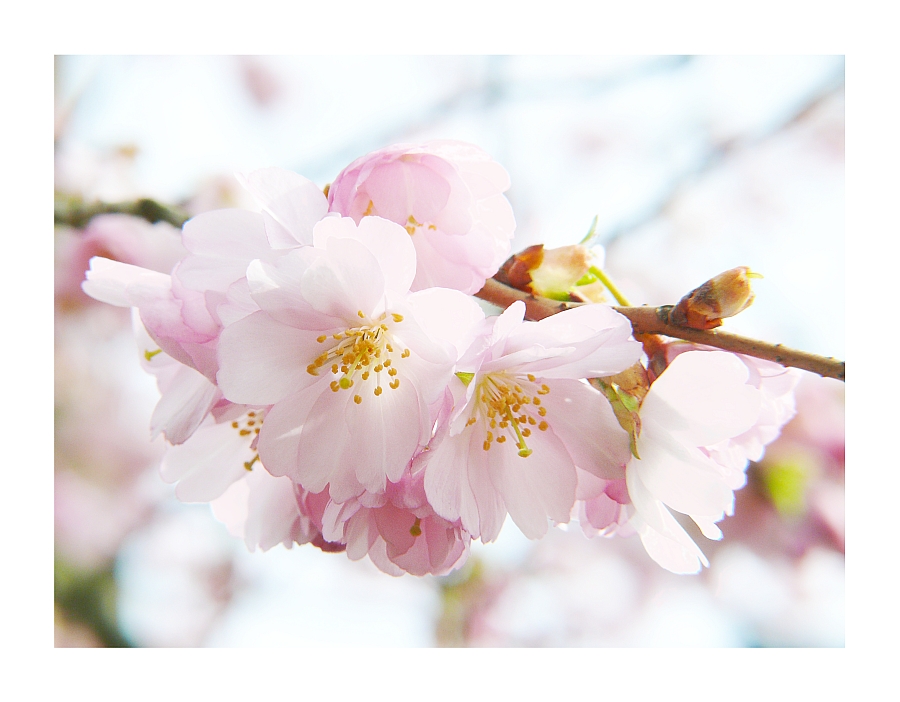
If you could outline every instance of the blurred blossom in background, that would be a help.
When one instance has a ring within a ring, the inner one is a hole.
[[[57,197],[116,202],[150,197],[194,214],[222,207],[254,207],[232,173],[268,166],[288,167],[323,186],[356,157],[391,144],[442,138],[472,141],[508,170],[517,228],[513,252],[538,242],[553,247],[579,242],[596,216],[607,269],[634,304],[670,304],[713,275],[742,264],[763,274],[753,306],[725,324],[727,330],[829,356],[844,357],[844,60],[838,56],[743,57],[449,56],[427,57],[71,57],[56,58],[55,174]],[[844,646],[844,386],[806,373],[797,391],[797,415],[759,464],[752,464],[721,542],[703,542],[712,567],[696,576],[675,576],[650,561],[637,538],[587,539],[576,522],[532,543],[508,519],[496,544],[474,544],[468,565],[448,577],[388,577],[371,564],[305,547],[249,553],[203,505],[180,504],[158,474],[163,439],[150,442],[149,420],[158,395],[153,377],[141,370],[129,311],[94,302],[79,287],[90,256],[102,255],[167,273],[183,252],[177,228],[124,215],[103,215],[55,230],[55,614],[57,646]]]

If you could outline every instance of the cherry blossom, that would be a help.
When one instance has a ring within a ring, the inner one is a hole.
[[[495,274],[509,253],[515,222],[510,204],[502,194],[511,184],[505,170],[478,147],[460,141],[440,140],[420,145],[399,144],[379,150],[358,159],[340,173],[331,185],[328,196],[330,210],[353,218],[358,224],[363,216],[378,215],[405,227],[417,250],[417,270],[411,289],[415,291],[431,287],[450,287],[469,294],[477,292],[488,278]]]
[[[721,532],[714,523],[733,512],[734,490],[744,485],[746,460],[728,465],[718,462],[708,447],[721,446],[745,434],[758,424],[763,404],[763,394],[752,383],[748,366],[733,354],[716,351],[690,351],[677,356],[652,385],[640,408],[641,430],[637,444],[637,456],[632,457],[625,471],[628,491],[636,512],[631,521],[650,556],[665,568],[677,573],[697,572],[708,560],[671,513],[670,509],[691,517],[707,538],[721,539]]]
[[[415,271],[415,250],[409,237],[399,225],[377,217],[365,217],[358,226],[351,219],[333,215],[321,220],[313,231],[313,245],[292,249],[271,262],[253,261],[246,273],[251,297],[260,310],[225,326],[218,347],[221,367],[216,379],[225,397],[236,404],[271,406],[259,439],[260,460],[273,475],[288,476],[310,492],[320,492],[329,484],[332,497],[341,502],[364,492],[383,492],[387,481],[397,482],[416,451],[431,439],[432,406],[441,398],[458,353],[452,342],[462,329],[483,318],[480,308],[468,297],[450,289],[408,293]],[[419,320],[428,318],[425,334]]]
[[[377,495],[365,494],[342,503],[330,501],[322,514],[322,533],[327,542],[346,544],[347,556],[356,561],[367,555],[380,570],[392,575],[407,573],[419,576],[427,574],[443,575],[463,565],[467,557],[472,538],[461,526],[460,521],[451,522],[438,516],[426,499],[422,470],[414,473],[406,473],[398,483],[388,483],[384,493]]]
[[[507,513],[528,538],[540,538],[548,530],[548,521],[567,522],[576,497],[576,466],[605,479],[623,478],[628,444],[607,440],[607,431],[621,433],[607,400],[581,378],[614,374],[632,365],[641,355],[641,346],[630,338],[631,328],[627,321],[606,305],[586,305],[537,322],[523,322],[524,305],[517,301],[498,317],[486,323],[483,332],[460,361],[451,389],[456,407],[423,457],[426,493],[437,514],[453,522],[459,518],[464,529],[485,542],[496,539]]]

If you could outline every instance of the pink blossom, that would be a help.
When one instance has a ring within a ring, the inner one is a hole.
[[[342,503],[329,502],[323,514],[323,536],[330,542],[346,543],[347,556],[356,561],[367,555],[378,568],[391,575],[411,574],[421,576],[426,574],[443,575],[463,565],[468,555],[471,536],[463,530],[459,522],[450,522],[437,515],[427,501],[423,483],[423,473],[405,473],[398,483],[388,483],[385,492],[379,495],[365,494]]]
[[[411,289],[415,291],[431,287],[447,287],[473,294],[483,287],[485,280],[495,274],[509,253],[515,222],[510,204],[502,194],[510,185],[507,172],[478,147],[463,142],[440,140],[418,146],[400,144],[382,149],[358,159],[340,173],[330,187],[328,198],[330,210],[353,218],[358,224],[363,216],[378,215],[406,227],[416,248],[417,270]]]
[[[677,573],[696,572],[709,561],[670,513],[671,509],[691,517],[707,538],[720,539],[722,533],[714,523],[733,512],[734,490],[744,485],[746,460],[740,465],[719,463],[706,447],[721,445],[745,434],[758,423],[763,402],[762,393],[752,383],[748,366],[732,353],[692,351],[678,355],[652,385],[640,408],[641,430],[637,443],[639,458],[632,456],[626,470],[627,488],[636,511],[631,523],[637,531],[649,555],[665,568]]]
[[[225,326],[220,339],[218,383],[226,398],[236,403],[271,407],[259,439],[260,458],[271,474],[288,476],[307,490],[320,493],[329,484],[332,497],[342,502],[365,491],[381,492],[387,481],[398,481],[415,452],[430,439],[432,424],[431,406],[441,398],[458,352],[451,340],[484,316],[473,300],[453,290],[430,290],[408,294],[415,271],[415,248],[400,226],[377,217],[365,218],[358,227],[353,220],[332,215],[317,223],[311,245],[291,250],[270,262],[254,261],[246,272],[251,297],[260,310]],[[426,320],[427,334],[418,320]]]
[[[535,322],[523,322],[524,304],[518,301],[490,323],[458,364],[458,371],[450,386],[456,404],[449,422],[440,427],[429,451],[423,454],[426,493],[437,514],[450,521],[461,520],[463,529],[486,542],[496,539],[507,513],[528,538],[540,538],[548,530],[548,520],[567,523],[576,495],[576,466],[605,479],[622,479],[627,458],[627,442],[608,441],[609,432],[622,432],[605,397],[580,379],[613,374],[633,365],[641,355],[641,345],[630,339],[631,327],[626,319],[604,305],[587,305]]]

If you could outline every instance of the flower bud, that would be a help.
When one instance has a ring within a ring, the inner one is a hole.
[[[530,292],[534,295],[556,300],[566,301],[599,302],[604,301],[603,287],[590,272],[592,261],[591,251],[583,245],[571,245],[553,249],[544,249],[543,245],[539,244],[527,248],[511,257],[500,269],[500,276],[512,287]]]
[[[740,266],[722,273],[707,281],[681,299],[679,303],[669,311],[668,319],[669,323],[701,330],[708,330],[721,326],[723,318],[734,316],[748,307],[755,297],[750,287],[750,279],[763,277],[744,266]]]
[[[416,291],[436,286],[451,288],[473,295],[492,276],[509,253],[515,222],[511,206],[503,194],[511,185],[507,172],[478,147],[460,141],[438,140],[419,145],[399,144],[384,148],[357,159],[340,173],[328,189],[329,210],[351,218],[358,224],[365,216],[379,216],[405,227],[416,249],[417,271],[411,290]]]

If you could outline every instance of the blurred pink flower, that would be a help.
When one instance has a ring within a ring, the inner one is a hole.
[[[188,253],[182,244],[179,230],[168,223],[162,222],[151,224],[143,219],[123,214],[107,214],[93,217],[83,231],[61,229],[56,234],[56,251],[55,291],[57,299],[70,304],[79,304],[85,301],[81,287],[92,256],[100,256],[168,274],[176,262]]]
[[[417,270],[411,289],[415,291],[431,287],[449,287],[472,295],[483,286],[486,279],[494,275],[509,254],[515,222],[510,204],[502,194],[510,185],[508,173],[475,145],[441,139],[418,146],[400,144],[385,148],[358,159],[340,173],[330,187],[328,198],[330,210],[353,218],[358,224],[364,216],[378,215],[406,227],[416,248]]]
[[[443,424],[429,450],[423,454],[426,493],[437,514],[451,521],[460,520],[465,530],[486,542],[496,539],[507,513],[528,538],[540,538],[548,530],[548,519],[567,523],[576,497],[576,466],[606,479],[623,478],[629,443],[609,439],[623,434],[604,396],[580,379],[613,374],[633,365],[641,355],[641,346],[631,339],[631,324],[607,306],[589,305],[555,315],[539,322],[523,322],[525,304],[516,302],[497,318],[486,321],[483,332],[459,362],[457,376],[450,382],[455,406],[449,421]]]

